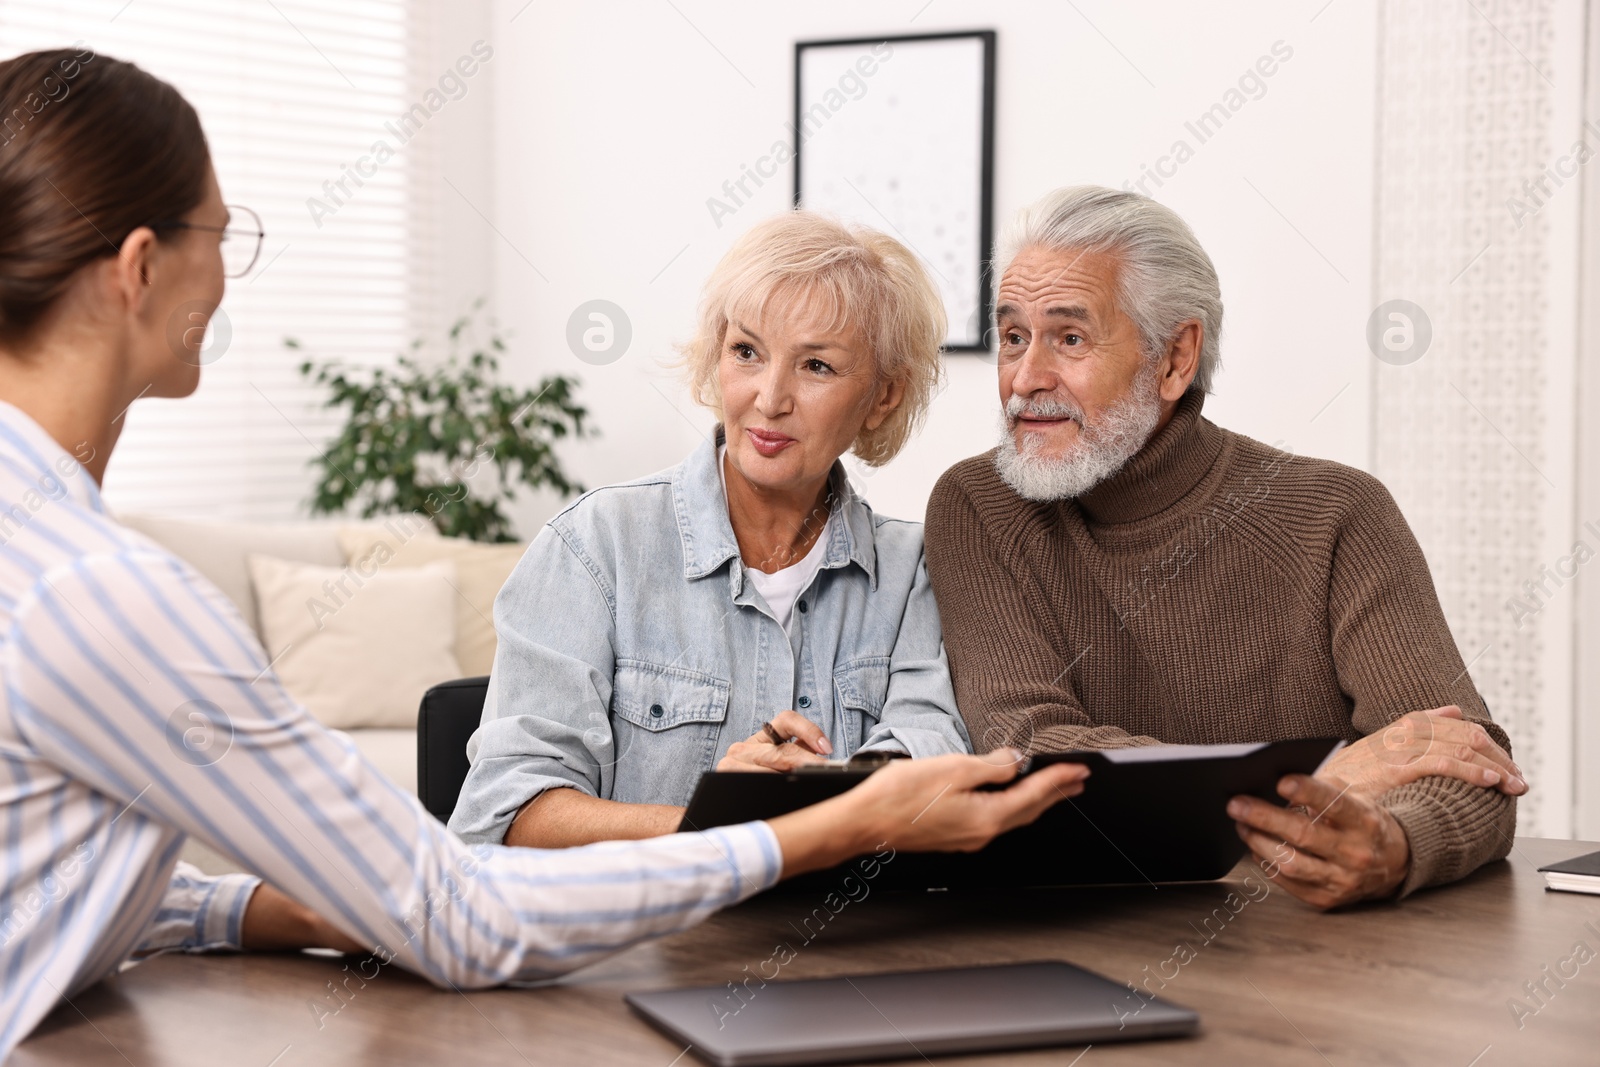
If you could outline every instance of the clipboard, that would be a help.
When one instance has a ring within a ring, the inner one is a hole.
[[[1345,743],[1339,738],[1315,738],[1226,745],[1179,745],[1041,754],[1032,757],[1023,773],[1058,762],[1085,763],[1094,771],[1081,795],[1057,803],[1032,824],[1009,831],[975,853],[901,853],[875,866],[874,888],[929,889],[1128,885],[1215,881],[1225,876],[1248,852],[1225,808],[1231,797],[1245,794],[1283,806],[1275,785],[1287,773],[1313,774]],[[702,776],[679,828],[684,832],[777,817],[843,793],[874,772],[845,765],[781,774],[712,771]],[[849,865],[784,883],[809,887],[837,882]]]

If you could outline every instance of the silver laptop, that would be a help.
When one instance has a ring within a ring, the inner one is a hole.
[[[750,979],[740,983],[628,995],[625,1001],[646,1020],[708,1062],[726,1067],[821,1064],[1192,1035],[1199,1028],[1197,1013],[1062,961],[1037,962],[791,981]]]

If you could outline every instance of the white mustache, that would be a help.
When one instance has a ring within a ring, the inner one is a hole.
[[[1085,421],[1083,409],[1071,401],[1050,397],[1025,400],[1019,396],[1013,395],[1007,403],[1005,409],[1008,425],[1014,427],[1020,416],[1027,415],[1035,418],[1056,419],[1066,418],[1077,422],[1081,427]]]

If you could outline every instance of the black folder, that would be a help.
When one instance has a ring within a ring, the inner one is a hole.
[[[1593,852],[1538,868],[1540,872],[1545,873],[1547,889],[1552,890],[1600,895],[1600,852]]]
[[[1284,774],[1313,774],[1342,743],[1339,739],[1323,738],[1226,745],[1172,746],[1042,754],[1031,758],[1028,771],[1055,762],[1083,762],[1093,769],[1082,794],[1056,804],[1031,825],[1011,830],[976,853],[904,853],[872,865],[874,888],[919,889],[1138,884],[1216,880],[1226,875],[1247,851],[1225,809],[1233,795],[1250,795],[1282,806],[1275,787]],[[829,767],[784,774],[709,772],[702,776],[679,829],[689,831],[779,816],[837,795],[864,781],[871,770]],[[801,879],[806,887],[838,880],[846,867]]]
[[[1539,872],[1554,872],[1572,875],[1600,877],[1600,852],[1593,852],[1563,861],[1538,868]]]

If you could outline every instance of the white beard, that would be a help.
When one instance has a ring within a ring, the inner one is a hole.
[[[1002,414],[1002,433],[995,466],[1005,482],[1025,499],[1044,502],[1078,497],[1118,472],[1149,440],[1160,420],[1161,402],[1155,364],[1148,364],[1135,379],[1127,396],[1092,423],[1085,423],[1083,410],[1068,398],[1051,398],[1027,402],[1013,395]],[[1046,417],[1071,418],[1080,425],[1079,438],[1066,454],[1056,458],[1040,455],[1039,438],[1027,437],[1023,449],[1016,447],[1015,423],[1023,412]]]

